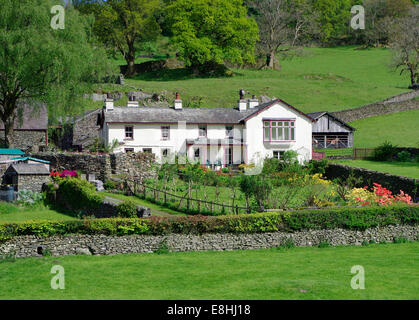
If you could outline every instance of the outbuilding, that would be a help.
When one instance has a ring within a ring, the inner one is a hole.
[[[308,115],[315,120],[312,126],[312,133],[313,149],[335,149],[352,148],[354,144],[354,132],[356,129],[327,111],[320,111],[322,112],[308,113]]]
[[[37,192],[41,192],[43,184],[50,182],[50,172],[43,164],[16,163],[9,166],[4,175],[4,184],[8,185],[12,185],[16,191],[25,190],[29,190]]]

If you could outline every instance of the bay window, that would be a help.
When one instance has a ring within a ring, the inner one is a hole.
[[[295,119],[290,119],[288,120],[263,120],[264,140],[266,142],[291,141],[295,141]]]

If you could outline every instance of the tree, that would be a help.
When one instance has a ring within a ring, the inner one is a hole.
[[[243,5],[243,0],[173,0],[167,6],[165,12],[166,21],[173,35],[172,41],[179,51],[179,55],[185,62],[187,66],[198,67],[208,63],[216,63],[221,64],[227,61],[237,63],[250,62],[254,62],[254,50],[256,42],[258,39],[258,30],[256,22],[247,16],[247,10]]]
[[[254,13],[259,27],[260,37],[259,47],[262,54],[266,56],[266,68],[275,69],[276,59],[276,55],[280,47],[286,45],[293,47],[305,35],[311,32],[315,32],[317,28],[317,24],[310,0],[253,0],[248,3]],[[290,48],[283,48],[282,51],[289,51]]]
[[[351,6],[358,1],[352,0],[314,0],[313,3],[314,8],[320,15],[318,21],[321,27],[321,40],[326,42],[330,42],[332,40],[338,39],[348,34],[349,33],[351,14]]]
[[[160,4],[159,0],[108,0],[106,1],[100,1],[84,3],[78,6],[79,10],[83,13],[88,14],[93,14],[95,17],[94,31],[104,44],[119,51],[127,62],[127,69],[126,76],[130,76],[135,75],[136,42],[146,42],[156,38],[160,33],[160,27],[157,22],[155,16]]]
[[[5,128],[5,141],[6,147],[14,147],[13,133],[15,121],[21,118],[21,110],[17,106],[23,101],[32,103],[37,107],[39,102],[47,104],[50,108],[50,116],[58,116],[68,114],[75,110],[80,109],[81,105],[78,100],[86,87],[93,82],[102,79],[104,75],[112,70],[108,66],[105,53],[94,41],[92,34],[92,21],[82,17],[72,7],[68,7],[65,11],[64,29],[52,29],[51,24],[51,8],[56,5],[56,1],[46,0],[0,0],[0,118]]]
[[[410,76],[410,80],[412,87],[415,83],[419,83],[419,23],[418,25],[419,17],[419,7],[412,8],[408,16],[397,19],[394,24],[390,36],[390,41],[393,52],[393,66],[400,70],[400,74],[408,72]]]

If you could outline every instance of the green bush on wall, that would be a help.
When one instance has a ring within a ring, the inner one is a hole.
[[[117,235],[135,234],[154,235],[161,235],[173,233],[184,234],[225,233],[257,233],[283,231],[290,232],[314,229],[332,229],[341,228],[353,230],[363,230],[373,227],[391,225],[400,225],[404,224],[419,225],[419,206],[415,205],[408,206],[372,207],[313,210],[307,210],[295,212],[249,214],[212,217],[202,216],[135,218],[119,218],[89,219],[60,222],[46,221],[14,223],[0,226],[0,240],[5,240],[14,236],[27,235],[49,236],[54,235],[77,234],[94,234]]]

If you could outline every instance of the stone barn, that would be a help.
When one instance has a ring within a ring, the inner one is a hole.
[[[313,149],[335,149],[352,148],[354,145],[354,132],[356,129],[340,119],[325,111],[310,113],[307,114],[316,121],[312,124],[312,131]]]
[[[8,185],[12,185],[15,189],[15,191],[25,190],[29,190],[37,192],[41,192],[43,184],[50,182],[50,172],[44,165],[38,164],[20,163],[16,163],[9,166],[4,175],[3,180],[4,184]]]

